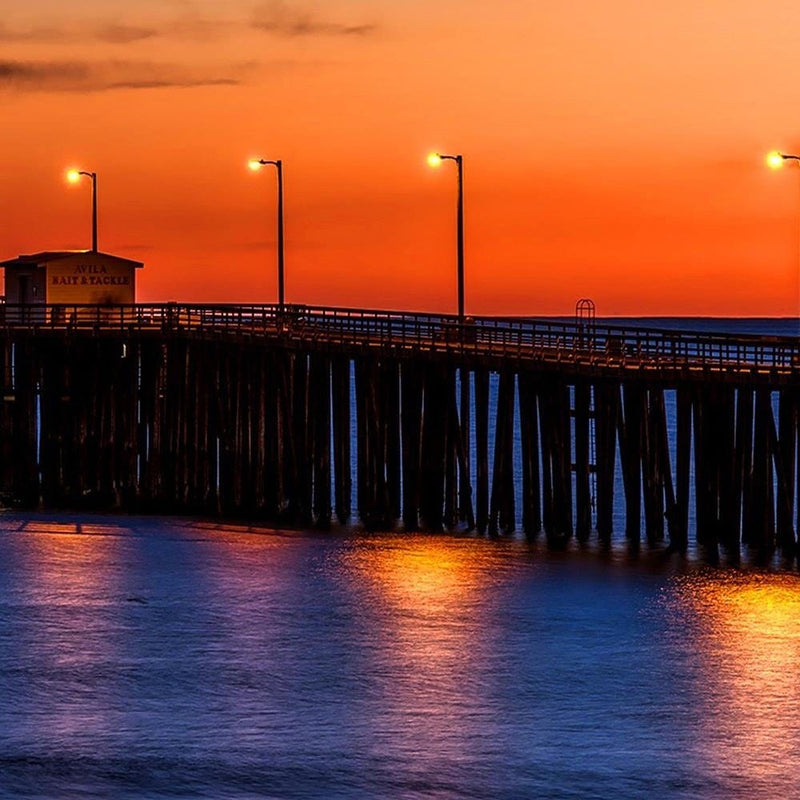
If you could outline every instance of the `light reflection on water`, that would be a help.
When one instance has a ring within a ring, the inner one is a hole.
[[[691,642],[698,655],[698,680],[707,683],[708,690],[700,694],[702,708],[698,710],[698,720],[705,746],[704,759],[729,776],[730,782],[743,795],[772,796],[775,776],[800,763],[800,689],[797,682],[800,665],[800,583],[794,575],[746,575],[732,573],[719,575],[713,574],[679,583],[673,602],[682,604],[681,613],[693,621]],[[791,796],[798,791],[787,783],[781,796]]]
[[[263,797],[310,798],[605,797],[734,798],[796,796],[795,766],[800,762],[800,582],[794,575],[688,571],[683,565],[630,564],[622,558],[602,563],[592,555],[551,556],[520,541],[438,536],[282,534],[245,526],[140,519],[4,518],[0,526],[0,795],[10,797]]]

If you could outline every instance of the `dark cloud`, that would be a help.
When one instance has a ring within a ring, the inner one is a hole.
[[[127,45],[159,37],[169,36],[202,40],[209,40],[224,36],[232,28],[232,23],[220,20],[205,19],[191,16],[184,16],[159,25],[118,23],[108,22],[93,24],[52,26],[23,29],[10,28],[0,23],[0,42],[35,43],[62,43],[95,42],[117,45]]]
[[[34,62],[12,61],[0,61],[0,86],[5,85],[46,83],[50,81],[71,80],[75,81],[85,79],[89,72],[88,66],[75,62]]]
[[[5,42],[32,43],[67,43],[83,41],[98,41],[114,44],[129,44],[159,35],[159,30],[153,27],[113,23],[108,23],[95,26],[52,26],[23,29],[13,29],[0,24],[0,41]]]
[[[374,33],[378,26],[368,23],[349,23],[334,21],[307,7],[298,8],[280,0],[269,0],[256,7],[251,21],[241,20],[205,18],[188,9],[184,14],[158,24],[99,21],[26,28],[11,28],[0,22],[0,42],[35,43],[63,43],[96,42],[124,46],[160,37],[170,37],[212,41],[249,28],[285,37],[331,36],[336,37],[365,37]]]
[[[94,36],[101,41],[116,44],[126,44],[152,38],[159,35],[157,28],[122,24],[109,24],[95,29]]]
[[[101,88],[108,90],[113,89],[151,89],[174,88],[189,88],[205,86],[233,86],[242,84],[239,79],[231,78],[188,78],[181,80],[135,80],[121,81],[114,83],[109,83]]]
[[[318,35],[329,36],[362,37],[372,34],[376,29],[375,25],[366,23],[350,24],[331,21],[308,10],[290,9],[282,0],[273,0],[260,6],[256,9],[252,23],[252,27],[258,30],[288,37],[298,37]]]
[[[31,62],[6,60],[0,62],[0,89],[15,91],[90,92],[120,89],[145,89],[188,88],[204,86],[228,86],[240,84],[247,65],[228,67],[219,74],[164,63],[111,61],[107,62]]]

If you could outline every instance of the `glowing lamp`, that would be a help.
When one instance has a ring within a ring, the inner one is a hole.
[[[82,175],[90,178],[92,185],[92,252],[97,252],[97,173],[91,172],[75,169],[69,169],[66,174],[66,177],[69,182],[74,184],[79,182]]]
[[[465,317],[464,312],[464,205],[463,178],[463,158],[461,154],[456,155],[436,153],[431,153],[427,159],[429,166],[436,168],[445,160],[453,161],[457,167],[458,188],[457,207],[457,277],[458,299],[458,316],[459,322],[464,322]]]
[[[766,161],[769,167],[773,169],[778,169],[782,167],[784,160],[784,156],[780,152],[776,151],[771,151],[766,157]]]
[[[432,153],[427,157],[427,161],[430,166],[434,168],[440,166],[442,160],[441,156],[437,153]]]
[[[278,282],[278,303],[280,312],[283,313],[285,302],[284,275],[284,233],[283,210],[284,198],[283,185],[283,163],[281,159],[271,160],[261,158],[259,159],[250,159],[247,164],[253,172],[259,171],[264,166],[271,165],[276,167],[278,192],[277,217]]]

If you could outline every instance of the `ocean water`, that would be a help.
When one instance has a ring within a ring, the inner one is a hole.
[[[606,554],[589,547],[556,554],[519,536],[368,534],[355,530],[321,534],[199,520],[0,513],[0,798],[398,798],[405,800],[472,798],[799,798],[800,715],[800,576],[790,571],[707,569],[698,561],[646,551],[630,556],[621,543]],[[795,321],[749,321],[767,333]]]
[[[787,317],[779,318],[755,317],[742,318],[726,317],[627,317],[601,318],[597,317],[597,324],[653,328],[665,330],[686,330],[700,332],[757,335],[800,336],[800,319]]]
[[[555,556],[522,540],[445,536],[292,533],[182,520],[31,516],[3,518],[0,533],[0,796],[27,798],[643,798],[797,798],[796,771],[800,758],[800,579],[796,575],[697,570],[679,560],[604,558],[589,552]]]

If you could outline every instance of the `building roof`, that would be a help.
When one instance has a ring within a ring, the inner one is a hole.
[[[29,266],[44,267],[49,263],[76,256],[95,255],[139,268],[143,267],[143,263],[133,260],[98,251],[83,250],[71,251],[47,251],[31,254],[23,254],[15,258],[0,262],[0,268]]]

